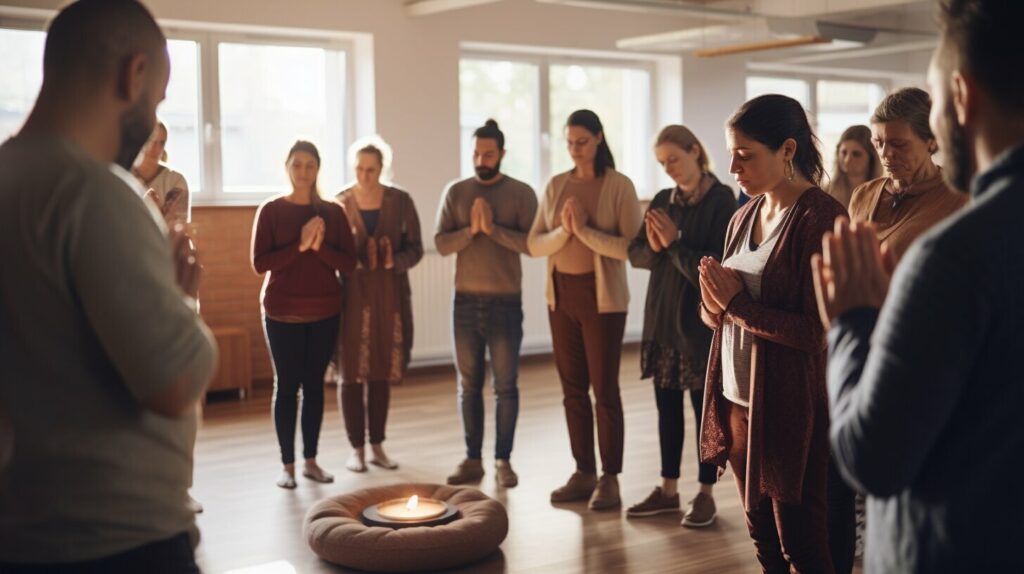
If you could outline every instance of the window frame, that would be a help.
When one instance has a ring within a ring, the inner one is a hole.
[[[327,109],[329,115],[339,109],[342,128],[341,149],[346,150],[356,136],[357,78],[356,40],[351,33],[308,30],[294,31],[286,28],[252,27],[162,20],[157,19],[167,39],[191,41],[197,44],[198,63],[197,132],[200,152],[199,162],[200,182],[192,182],[191,201],[193,206],[248,206],[257,205],[280,192],[254,193],[229,193],[224,191],[221,134],[219,59],[219,44],[224,43],[270,46],[316,48],[340,52],[343,56],[344,65],[335,78],[325,78],[329,91],[332,81],[343,105]],[[48,10],[0,7],[0,29],[45,32],[47,23],[57,12]],[[348,174],[348,159],[343,152],[339,173]]]
[[[552,147],[560,134],[552,134],[549,128],[551,124],[550,101],[550,71],[552,66],[590,66],[645,71],[649,76],[648,112],[644,127],[648,139],[652,142],[656,134],[659,106],[660,81],[657,61],[641,54],[612,57],[598,53],[591,54],[581,51],[562,52],[554,49],[548,53],[537,47],[511,47],[489,48],[474,44],[462,46],[459,52],[459,66],[465,60],[483,60],[529,64],[537,66],[537,120],[535,124],[536,144],[534,152],[538,172],[535,191],[542,196],[546,183],[553,177],[551,159]],[[659,170],[656,161],[644,162],[643,172],[646,182],[635,182],[638,196],[642,198],[653,197],[657,192]],[[459,150],[463,154],[468,150]]]

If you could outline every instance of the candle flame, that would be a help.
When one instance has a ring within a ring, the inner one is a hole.
[[[406,506],[407,510],[411,511],[415,510],[418,506],[419,498],[418,500],[418,495],[413,495],[409,500]]]

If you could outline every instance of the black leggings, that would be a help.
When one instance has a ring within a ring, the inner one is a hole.
[[[273,414],[283,464],[295,463],[295,432],[299,389],[302,388],[302,412],[301,421],[303,440],[303,456],[307,459],[316,457],[324,409],[324,373],[335,349],[339,325],[339,315],[309,323],[285,323],[266,318],[265,322],[266,334],[275,370],[275,387],[273,407]]]
[[[662,478],[679,479],[680,469],[685,432],[683,409],[683,390],[665,389],[655,386],[655,395],[658,412],[659,439],[661,452]],[[690,390],[690,397],[696,423],[695,435],[699,460],[699,440],[703,403],[703,389]],[[698,479],[701,484],[712,485],[717,482],[718,468],[713,464],[699,463]]]

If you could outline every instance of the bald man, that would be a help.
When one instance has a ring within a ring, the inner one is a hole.
[[[214,338],[196,314],[195,302],[201,267],[187,237],[179,231],[169,233],[130,188],[131,177],[125,172],[156,125],[155,107],[163,99],[170,71],[165,38],[150,14],[134,0],[81,0],[65,8],[50,25],[45,47],[43,87],[22,132],[0,146],[0,346],[0,404],[5,412],[0,439],[7,462],[0,466],[0,572],[198,572],[192,553],[199,536],[187,504],[196,421],[195,406],[217,365]]]

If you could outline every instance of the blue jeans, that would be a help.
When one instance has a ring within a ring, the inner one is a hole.
[[[458,401],[467,449],[467,458],[481,459],[484,424],[483,388],[486,377],[485,349],[490,355],[496,406],[496,435],[495,458],[509,460],[512,449],[519,405],[519,395],[517,383],[519,354],[523,336],[523,314],[520,296],[477,296],[457,293],[454,300],[453,329],[455,348],[455,360],[458,373]]]

